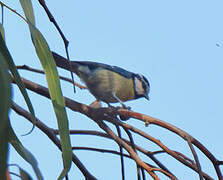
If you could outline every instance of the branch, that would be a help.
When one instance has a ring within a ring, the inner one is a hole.
[[[124,109],[119,109],[117,113],[117,114],[131,117],[142,121],[145,122],[146,125],[153,124],[162,127],[171,131],[183,138],[183,139],[187,141],[189,139],[190,139],[192,144],[196,146],[199,150],[203,152],[206,156],[212,163],[216,171],[217,175],[220,180],[222,180],[223,178],[221,171],[219,167],[218,161],[212,153],[203,145],[196,139],[184,131],[180,129],[175,126],[163,121],[156,118],[154,118],[150,116],[135,112],[126,110]]]
[[[114,119],[106,117],[108,118],[106,120],[115,124],[117,124],[121,126],[131,130],[131,131],[136,133],[145,138],[153,142],[163,149],[164,151],[185,165],[189,167],[195,171],[198,172],[198,170],[196,166],[191,164],[187,161],[180,155],[176,153],[177,152],[171,150],[167,147],[159,140],[140,130],[139,129],[128,124],[124,123],[120,121],[115,121]],[[213,179],[211,177],[204,173],[205,178],[209,179]]]
[[[144,149],[138,145],[135,144],[135,148],[142,153],[147,156],[162,169],[166,171],[174,176],[161,162],[154,157],[154,156],[156,153],[157,152],[152,152]],[[70,130],[70,134],[76,135],[74,134],[81,135],[94,135],[110,139],[113,139],[105,133],[99,132],[100,131],[84,130]],[[188,161],[193,162],[192,160],[186,157],[186,156],[181,153],[178,153],[183,157]],[[123,138],[122,139],[122,140],[129,144],[130,146],[131,144],[132,143],[127,140]],[[59,133],[58,130],[54,130],[54,133],[58,134]],[[167,152],[163,151],[161,152],[165,152],[165,153]],[[177,153],[179,152],[175,152]]]
[[[96,122],[97,120],[99,127],[100,127],[116,141],[119,145],[124,147],[125,149],[135,161],[138,165],[145,169],[155,180],[159,180],[158,176],[153,172],[153,168],[149,166],[142,161],[131,147],[132,146],[130,146],[119,138],[120,137],[116,136],[114,132],[102,121],[95,119]]]
[[[64,35],[62,31],[58,25],[55,19],[54,18],[46,5],[44,0],[38,0],[41,5],[45,11],[49,19],[55,26],[64,42],[66,50],[68,48],[69,42]]]
[[[122,146],[119,146],[120,154],[121,166],[122,180],[125,180],[125,176],[124,163],[123,148]],[[116,127],[118,134],[119,138],[121,139],[122,138],[121,135],[121,131],[119,126],[116,126]]]
[[[193,155],[195,160],[198,171],[199,176],[200,180],[203,180],[203,175],[201,169],[200,163],[199,162],[198,157],[194,148],[189,138],[188,141],[187,141]]]
[[[73,74],[71,70],[72,68],[70,61],[68,50],[69,41],[67,40],[59,26],[51,13],[45,3],[45,0],[38,0],[41,5],[45,11],[49,19],[54,25],[58,31],[60,35],[63,40],[65,47],[66,55],[68,60],[70,64],[70,70],[69,68],[71,75],[72,81],[74,81]],[[75,87],[76,86],[73,86],[74,90],[74,92],[76,92]]]
[[[85,150],[98,152],[105,153],[110,153],[116,155],[121,155],[121,153],[117,151],[111,150],[102,149],[98,148],[82,147],[72,147],[73,150]],[[168,175],[169,174],[164,171],[157,168],[150,164],[148,165],[151,166],[154,170],[155,171],[159,171],[168,176]],[[134,159],[130,158],[132,157],[126,154],[123,154],[123,156],[132,160]]]
[[[105,128],[102,130],[107,130],[106,132],[108,133],[109,131],[109,135],[112,135],[112,138],[118,143],[126,149],[137,163],[138,164],[142,167],[147,170],[147,172],[151,174],[154,179],[155,179],[159,178],[155,175],[155,173],[151,171],[151,167],[150,167],[141,160],[134,151],[128,144],[121,140],[122,139],[116,138],[115,139],[113,138],[117,136],[103,123],[101,123],[98,121],[98,117],[101,115],[105,116],[99,111],[98,110],[85,105],[74,101],[68,98],[65,98],[65,102],[66,106],[75,111],[82,112],[80,113],[84,114],[92,119],[96,122],[102,127]],[[50,96],[47,88],[32,82],[24,79],[23,77],[22,80],[26,87],[27,88],[35,92],[48,98],[50,98]]]
[[[42,70],[37,69],[29,67],[30,66],[24,65],[19,65],[21,66],[17,66],[16,65],[17,69],[26,70],[33,72],[40,73],[40,74],[44,74],[46,73]],[[87,87],[80,84],[71,80],[71,79],[61,76],[59,76],[59,78],[65,81],[69,82],[78,87],[81,89],[87,89]]]
[[[13,12],[21,18],[26,22],[27,22],[26,18],[24,17],[15,10],[8,6],[2,2],[0,1],[1,6],[3,6],[7,8],[8,9]]]
[[[36,119],[35,123],[37,127],[45,134],[46,134],[53,143],[61,150],[61,146],[60,141],[56,136],[56,134],[54,134],[54,131],[43,123],[38,119]],[[94,179],[96,180],[96,178],[92,175],[91,174],[85,167],[81,162],[76,155],[73,154],[72,156],[72,160],[75,164],[78,167],[85,177],[93,180]],[[22,116],[28,120],[32,123],[34,123],[32,120],[31,115],[30,113],[15,103],[13,101],[11,106],[14,111],[18,114]]]
[[[86,150],[99,152],[104,153],[109,153],[117,155],[121,155],[121,153],[117,151],[111,150],[101,149],[97,148],[85,147],[72,147],[73,150]],[[127,155],[129,154],[124,154],[124,152],[122,155],[130,159],[132,159],[131,156]]]
[[[133,149],[136,153],[137,155],[137,153],[134,141],[132,135],[129,131],[128,129],[124,128],[125,131],[129,138],[130,142],[130,144]],[[137,168],[137,170],[138,180],[142,179],[141,178],[140,174],[140,170],[141,170],[143,178],[143,180],[145,179],[145,174],[144,169],[139,167],[138,164],[136,164]]]
[[[124,112],[125,117],[127,113],[128,117],[130,115],[134,118],[136,117],[137,119],[142,118],[140,119],[145,119],[150,116],[148,116],[138,113],[130,111],[128,111],[118,108],[105,108],[95,109],[85,105],[77,102],[65,97],[65,103],[67,107],[74,111],[80,112],[81,113],[94,120],[95,121],[102,118],[103,119],[108,121],[114,124],[115,125],[120,125],[154,142],[158,145],[165,151],[172,156],[181,162],[197,172],[199,172],[198,171],[197,167],[190,163],[186,160],[180,155],[174,151],[172,151],[169,149],[158,140],[141,131],[140,130],[122,122],[112,118],[116,116],[117,115],[123,115]],[[50,98],[47,88],[27,80],[23,79],[23,81],[26,87],[31,90],[37,93],[46,97]],[[166,128],[166,125],[168,128],[166,129],[170,129],[174,127],[176,127],[157,119],[150,117],[154,121],[150,121],[154,124],[157,124],[162,127]],[[206,179],[212,179],[211,177],[204,173],[203,174]],[[177,132],[178,132],[177,128],[175,128]],[[182,131],[181,129],[180,132]]]

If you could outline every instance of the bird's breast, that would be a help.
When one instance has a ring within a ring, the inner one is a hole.
[[[91,73],[93,74],[90,75],[90,76],[82,78],[82,79],[86,84],[91,93],[98,99],[103,101],[106,102],[110,103],[119,102],[113,97],[112,93],[114,93],[122,102],[134,99],[135,95],[134,94],[133,80],[131,78],[129,79],[117,73],[105,69],[101,69]]]

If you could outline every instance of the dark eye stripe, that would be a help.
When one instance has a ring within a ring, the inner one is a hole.
[[[148,85],[143,81],[142,80],[143,84],[142,82],[143,88],[144,89],[147,91],[148,91]]]
[[[148,80],[143,76],[142,83],[143,81],[143,88],[146,89],[146,90],[148,93],[150,89],[150,85]]]
[[[140,74],[136,74],[137,78],[141,81],[142,81],[143,90],[144,88],[148,94],[150,90],[150,86],[149,82],[144,76]]]

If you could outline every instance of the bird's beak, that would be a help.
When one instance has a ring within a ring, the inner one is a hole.
[[[144,96],[149,102],[150,99],[148,95],[149,94],[145,94]]]

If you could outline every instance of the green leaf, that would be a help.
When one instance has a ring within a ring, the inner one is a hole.
[[[27,92],[19,74],[11,56],[8,50],[4,40],[3,39],[2,35],[0,35],[0,54],[5,60],[8,65],[8,67],[14,77],[15,81],[19,88],[25,100],[29,110],[32,116],[32,119],[35,125],[36,118],[35,120],[35,115],[33,107],[29,98]]]
[[[24,170],[24,169],[20,168],[19,169],[21,180],[32,180],[31,176]]]
[[[0,32],[4,40],[5,40],[5,34],[4,29],[2,24],[0,22]]]
[[[8,72],[8,68],[6,63],[6,59],[2,55],[0,52],[0,146],[1,144],[0,151],[0,179],[6,179],[5,175],[6,175],[7,164],[8,150],[8,139],[9,129],[8,127],[9,123],[8,116],[8,112],[10,107],[11,99],[11,89],[10,82],[11,84],[10,78]]]
[[[35,18],[33,9],[31,0],[20,0],[20,3],[22,7],[25,14],[27,20],[28,20],[27,24],[28,23],[30,31],[31,31],[31,29],[30,25],[34,25],[35,27]],[[34,42],[35,42],[35,37],[36,36],[31,36],[31,38],[34,38],[34,39],[31,40]]]
[[[31,165],[38,179],[39,180],[43,180],[43,178],[40,171],[38,167],[38,164],[35,158],[31,153],[31,152],[26,149],[19,140],[16,135],[14,131],[10,125],[9,132],[9,141],[11,144],[21,157]]]
[[[31,2],[30,0],[20,0],[20,2],[25,13],[26,18],[29,19],[28,23],[31,35],[31,38],[33,43],[35,47],[36,52],[39,58],[45,73],[52,102],[57,119],[62,150],[63,164],[64,168],[60,175],[58,179],[61,179],[66,176],[71,166],[72,158],[72,150],[70,142],[68,123],[68,120],[65,108],[64,98],[63,98],[56,66],[52,55],[48,45],[46,41],[40,32],[35,26],[34,22],[30,20],[33,13]]]
[[[35,25],[35,19],[32,5],[31,0],[20,0],[20,3],[22,7],[24,12],[27,19],[31,24]]]
[[[51,99],[53,104],[54,109],[57,119],[59,129],[59,133],[62,147],[63,159],[64,170],[63,170],[58,179],[61,179],[66,176],[70,168],[72,159],[72,148],[71,148],[69,132],[67,115],[66,113],[64,99],[62,95],[61,86],[60,88],[60,83],[56,67],[56,65],[51,52],[46,41],[40,32],[35,26],[31,25],[30,24],[31,36],[32,34],[32,39],[36,39],[33,41],[36,51],[37,54],[40,60],[45,73],[47,81]]]

